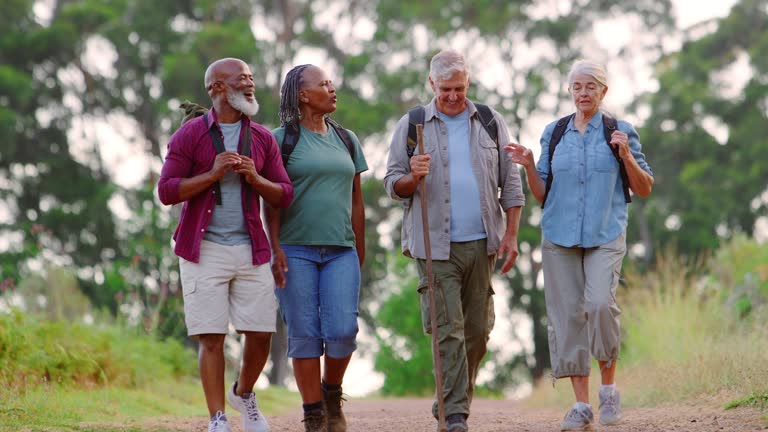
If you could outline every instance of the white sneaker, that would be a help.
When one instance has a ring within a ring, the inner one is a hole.
[[[614,425],[620,422],[621,418],[621,409],[620,396],[619,391],[615,389],[601,389],[599,392],[600,407],[599,405],[599,422],[603,425]]]
[[[583,406],[575,404],[568,412],[562,422],[560,431],[580,431],[591,430],[591,426],[594,420],[594,416],[591,407],[587,405]]]
[[[244,432],[269,432],[269,427],[266,419],[260,411],[256,399],[254,392],[245,393],[241,396],[236,395],[235,391],[237,386],[237,381],[235,381],[227,394],[227,399],[231,406],[241,413],[243,421]]]
[[[232,432],[228,424],[226,417],[222,411],[218,411],[214,417],[214,418],[210,420],[208,428],[208,432]]]

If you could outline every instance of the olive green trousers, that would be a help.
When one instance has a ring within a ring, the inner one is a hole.
[[[438,336],[443,385],[443,395],[446,416],[454,414],[469,415],[476,376],[483,358],[487,351],[487,344],[495,319],[491,282],[491,275],[495,267],[496,255],[487,256],[486,239],[468,242],[452,243],[449,260],[433,260],[433,272],[435,279],[436,318],[438,326]],[[417,264],[420,278],[419,289],[422,317],[425,332],[431,333],[429,299],[425,260],[418,259]],[[437,418],[437,399],[432,408],[433,415]]]

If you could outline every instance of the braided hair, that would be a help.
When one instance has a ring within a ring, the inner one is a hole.
[[[302,82],[301,78],[303,73],[312,64],[303,64],[293,68],[287,73],[281,89],[280,96],[279,115],[281,126],[284,127],[291,124],[298,126],[300,117],[299,98],[299,93],[301,88]]]

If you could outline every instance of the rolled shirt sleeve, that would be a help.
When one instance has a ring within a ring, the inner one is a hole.
[[[393,134],[389,148],[386,173],[384,179],[384,185],[387,193],[393,200],[402,201],[410,198],[402,197],[397,194],[394,189],[397,181],[410,172],[409,159],[407,153],[407,134],[409,123],[408,115],[407,114],[398,121]]]
[[[192,155],[189,154],[189,146],[184,144],[190,139],[189,135],[190,127],[178,129],[171,138],[167,147],[168,151],[162,167],[160,178],[158,182],[158,195],[161,202],[165,205],[172,205],[180,203],[179,187],[181,180],[190,176],[192,172],[193,162]]]
[[[525,205],[525,197],[522,186],[522,182],[519,169],[507,153],[503,150],[503,146],[510,142],[508,129],[502,116],[494,110],[493,113],[497,124],[499,125],[498,130],[499,135],[498,138],[500,164],[499,162],[501,192],[499,202],[505,212],[512,207],[521,207]]]

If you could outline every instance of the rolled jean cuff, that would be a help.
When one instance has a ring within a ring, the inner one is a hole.
[[[326,356],[331,358],[340,359],[348,357],[356,350],[357,347],[356,338],[348,338],[346,339],[326,340],[325,344],[326,352]]]
[[[321,338],[304,338],[288,337],[288,346],[287,355],[291,358],[319,358],[323,353],[323,342]]]

